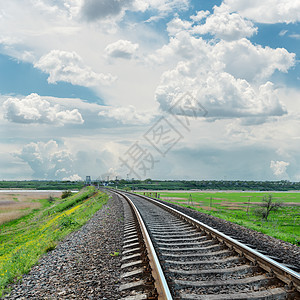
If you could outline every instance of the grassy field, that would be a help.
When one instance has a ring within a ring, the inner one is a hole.
[[[267,193],[263,192],[221,192],[179,191],[175,192],[159,191],[160,199],[173,203],[179,204],[226,220],[269,235],[274,237],[300,246],[300,193],[278,192]],[[267,195],[272,194],[274,201],[278,201],[282,202],[282,207],[276,212],[271,212],[268,221],[264,221],[255,214],[255,210],[262,201],[263,196]]]
[[[21,278],[22,274],[27,273],[43,254],[55,248],[58,242],[71,232],[77,229],[87,222],[96,211],[100,209],[107,200],[107,195],[99,192],[93,187],[86,187],[78,193],[65,199],[55,198],[53,202],[46,199],[38,201],[40,205],[29,213],[21,218],[4,223],[0,227],[0,298],[8,284]]]
[[[43,207],[49,203],[45,200],[50,196],[55,197],[60,197],[62,193],[61,191],[24,191],[16,190],[6,191],[0,190],[0,225],[4,223],[12,220],[17,219],[30,213],[34,209]]]

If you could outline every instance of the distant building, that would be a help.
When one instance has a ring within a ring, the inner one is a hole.
[[[87,185],[91,185],[91,176],[86,176],[85,184]]]

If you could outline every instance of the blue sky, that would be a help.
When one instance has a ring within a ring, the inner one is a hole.
[[[197,179],[285,180],[300,181],[299,129],[300,100],[300,1],[267,0],[262,2],[241,0],[205,1],[187,0],[96,0],[12,0],[0,5],[0,118],[1,126],[0,155],[0,179],[62,179],[79,180],[89,175],[95,178],[108,176],[167,179]]]
[[[1,94],[22,95],[27,95],[33,92],[37,93],[42,96],[48,96],[68,98],[73,98],[71,97],[79,98],[104,104],[100,97],[92,90],[85,87],[73,85],[71,83],[61,82],[54,84],[48,84],[47,79],[48,75],[34,68],[31,63],[23,62],[15,59],[7,55],[0,55],[0,67],[2,71],[0,74],[0,84]]]

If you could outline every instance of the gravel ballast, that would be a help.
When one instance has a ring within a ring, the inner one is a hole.
[[[265,254],[274,258],[281,263],[285,264],[289,267],[295,267],[300,271],[300,247],[264,234],[216,217],[187,208],[177,205],[168,203],[164,201],[159,201],[182,212],[209,226],[210,226],[242,242],[242,243],[249,244],[251,248],[261,251]]]
[[[13,285],[10,294],[5,297],[5,299],[117,299],[121,298],[118,288],[120,277],[121,256],[114,252],[121,252],[123,237],[123,206],[117,195],[113,195],[102,209],[95,213],[93,217],[79,230],[69,235],[52,251],[41,258],[37,265],[33,267],[29,273],[25,275],[20,283]]]

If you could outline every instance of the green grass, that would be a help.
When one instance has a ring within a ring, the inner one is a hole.
[[[95,212],[101,208],[103,204],[107,202],[107,195],[96,191],[94,187],[86,187],[78,193],[62,200],[57,200],[51,204],[46,200],[41,200],[42,208],[33,210],[31,213],[19,219],[5,223],[0,226],[0,298],[8,284],[21,278],[23,274],[27,273],[43,254],[54,249],[59,241],[63,239],[66,235],[80,227],[88,221]]]
[[[287,204],[280,208],[278,212],[271,212],[268,221],[264,221],[255,215],[254,211],[267,193],[257,192],[217,192],[213,193],[201,192],[160,192],[160,198],[167,197],[178,198],[180,199],[166,199],[165,201],[182,205],[196,210],[243,226],[266,234],[287,242],[300,246],[300,207],[289,203],[300,203],[300,193],[282,193],[280,192],[272,193],[273,199]]]
[[[191,194],[193,200],[196,202],[202,201],[204,205],[208,205],[210,197],[215,198],[219,198],[223,200],[216,199],[212,202],[224,202],[222,201],[239,202],[248,202],[250,196],[250,202],[260,202],[263,196],[269,194],[264,192],[208,192],[210,193],[204,192],[192,192],[186,191],[188,192],[177,193],[179,192],[161,192],[160,195],[162,197],[173,197],[184,198],[188,199]],[[279,199],[283,202],[291,202],[300,203],[300,193],[277,192],[275,193],[271,193],[275,199]]]

